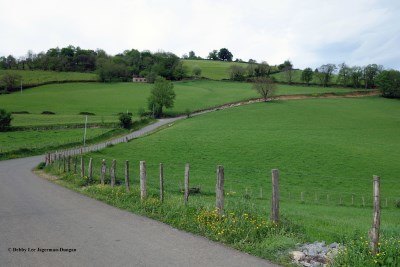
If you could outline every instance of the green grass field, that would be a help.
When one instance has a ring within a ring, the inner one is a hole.
[[[0,77],[5,73],[12,73],[20,75],[22,78],[22,82],[23,88],[26,84],[30,85],[34,85],[44,83],[55,82],[78,81],[97,81],[98,79],[97,74],[89,73],[67,72],[44,71],[38,70],[0,70]]]
[[[42,86],[26,90],[22,94],[16,93],[5,95],[0,95],[0,106],[8,111],[15,112],[27,111],[32,114],[14,114],[13,126],[79,123],[84,122],[84,116],[78,114],[82,112],[91,112],[96,114],[89,117],[90,122],[112,122],[117,120],[117,114],[128,110],[135,115],[139,107],[147,108],[147,98],[150,93],[151,84],[128,83],[69,83],[65,84],[55,84]],[[258,97],[256,93],[251,87],[251,83],[245,83],[214,81],[203,81],[176,82],[174,88],[177,96],[174,108],[167,110],[168,114],[172,115],[182,113],[187,109],[193,111],[237,101]],[[330,92],[350,92],[350,89],[297,86],[278,85],[277,95],[300,94],[312,94]],[[57,113],[54,115],[40,115],[44,111],[51,111]]]
[[[383,202],[387,197],[389,207],[382,209],[382,232],[386,235],[400,235],[400,214],[394,206],[394,201],[400,198],[398,186],[400,169],[398,162],[398,151],[400,151],[400,101],[374,97],[356,99],[313,99],[262,103],[215,112],[177,122],[175,126],[166,128],[158,133],[88,155],[94,159],[96,173],[103,157],[110,163],[112,159],[117,159],[119,179],[123,180],[122,162],[129,160],[132,164],[133,180],[137,184],[138,176],[138,164],[140,160],[146,160],[148,169],[149,185],[155,193],[158,186],[158,163],[164,162],[167,195],[178,195],[183,182],[184,164],[191,163],[191,185],[201,187],[202,192],[201,196],[195,196],[191,200],[211,206],[214,204],[215,170],[217,165],[222,164],[225,168],[225,189],[228,196],[226,200],[227,208],[234,208],[236,204],[247,192],[249,207],[262,215],[269,213],[270,170],[277,167],[280,171],[280,183],[283,215],[303,228],[307,240],[312,241],[318,240],[337,241],[338,236],[351,235],[358,231],[366,234],[370,226],[372,211],[372,174],[380,175]],[[366,207],[362,207],[361,197],[365,197]],[[304,196],[304,203],[299,199],[302,191]],[[353,194],[355,201],[353,207],[350,200]],[[338,205],[342,197],[343,206]]]
[[[246,68],[248,64],[247,63],[229,62],[209,60],[182,60],[183,64],[187,67],[189,71],[189,75],[192,75],[192,71],[194,66],[196,66],[200,67],[202,71],[201,76],[209,79],[216,80],[229,79],[230,77],[229,72],[230,74],[230,70],[229,68],[233,65],[238,65],[243,67]]]
[[[28,149],[33,149],[61,145],[67,143],[83,143],[83,139],[84,129],[70,129],[68,130],[50,130],[28,131],[6,132],[0,132],[0,152],[7,152],[23,148]],[[112,129],[100,128],[88,128],[87,131],[87,139],[91,139],[110,131]]]

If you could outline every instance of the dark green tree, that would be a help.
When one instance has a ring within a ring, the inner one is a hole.
[[[350,76],[351,71],[349,67],[344,63],[343,63],[339,65],[339,70],[337,78],[337,83],[343,86],[348,86],[351,77]]]
[[[218,53],[218,58],[223,61],[230,61],[228,62],[232,61],[233,56],[231,52],[226,48],[221,48]]]
[[[400,72],[396,70],[383,70],[376,78],[376,83],[381,91],[382,92],[382,96],[390,98],[400,98]]]
[[[126,129],[130,129],[132,125],[132,115],[129,113],[121,113],[119,116],[120,126]]]
[[[11,122],[12,118],[11,113],[10,113],[3,109],[0,109],[0,131],[3,131],[10,127]]]
[[[383,67],[379,65],[375,64],[370,64],[366,66],[365,66],[363,70],[363,77],[365,88],[373,88],[375,85],[375,80],[378,75],[383,69]]]
[[[355,88],[357,88],[361,86],[361,82],[363,74],[362,68],[358,66],[354,66],[349,69],[349,74],[350,84]]]
[[[151,91],[150,95],[148,99],[148,107],[150,111],[154,114],[154,117],[160,117],[163,113],[163,108],[169,108],[173,107],[176,95],[173,89],[173,84],[172,82],[160,77],[161,78],[157,78]]]
[[[301,81],[305,82],[307,85],[308,86],[312,80],[313,78],[313,70],[311,68],[307,68],[303,70],[301,76]]]
[[[218,55],[218,51],[216,50],[214,50],[209,53],[207,58],[211,60],[217,60],[219,59]]]
[[[315,73],[317,77],[320,81],[321,85],[322,85],[325,87],[326,87],[330,84],[333,74],[337,68],[335,64],[327,64],[320,66],[317,70],[319,71]]]

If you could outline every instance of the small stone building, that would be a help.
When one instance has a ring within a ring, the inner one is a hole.
[[[141,77],[134,75],[132,78],[132,82],[143,82],[143,83],[147,82],[146,78]]]

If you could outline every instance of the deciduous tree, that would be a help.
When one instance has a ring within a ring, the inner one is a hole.
[[[252,84],[253,89],[257,91],[264,100],[265,101],[267,101],[268,97],[272,95],[276,89],[276,85],[273,81],[272,79],[265,77],[257,77],[253,79],[253,86]]]
[[[301,76],[301,81],[305,82],[308,86],[309,85],[313,78],[313,72],[311,68],[307,68],[303,70]]]
[[[395,70],[385,70],[380,73],[376,78],[376,82],[384,97],[393,98],[400,98],[400,72]]]
[[[153,113],[155,117],[160,117],[163,113],[163,107],[169,108],[173,107],[176,95],[173,89],[173,82],[169,81],[164,78],[160,77],[161,78],[157,78],[151,91],[151,93],[148,99],[148,107]]]

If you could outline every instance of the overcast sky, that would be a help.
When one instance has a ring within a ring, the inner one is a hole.
[[[154,51],[161,50],[172,52],[180,56],[192,50],[198,55],[206,57],[211,50],[226,47],[233,53],[234,57],[246,60],[251,58],[271,64],[278,64],[289,58],[297,68],[316,67],[325,63],[340,63],[344,61],[350,65],[362,65],[370,63],[382,64],[387,68],[400,69],[400,0],[272,0],[250,0],[244,1],[226,0],[171,0],[167,1],[145,0],[24,0],[0,0],[0,56],[11,54],[18,57],[24,55],[29,50],[36,52],[45,51],[51,47],[72,45],[87,49],[102,48],[112,55],[131,48]]]

